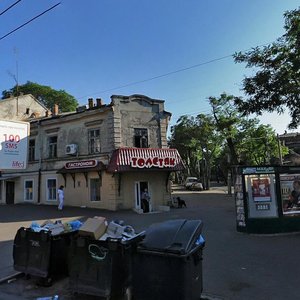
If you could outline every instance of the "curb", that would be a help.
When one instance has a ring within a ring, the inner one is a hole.
[[[224,298],[220,298],[219,296],[214,295],[202,294],[200,300],[224,300]]]
[[[0,278],[0,284],[5,283],[3,282],[7,282],[9,283],[13,281],[14,281],[15,278],[22,275],[24,273],[20,272],[17,272],[13,274],[2,278]]]

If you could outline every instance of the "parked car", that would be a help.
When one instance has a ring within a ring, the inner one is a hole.
[[[189,189],[192,190],[202,191],[203,190],[203,186],[201,182],[199,181],[193,183],[192,184]]]
[[[198,182],[198,178],[196,177],[187,177],[185,181],[184,186],[187,190],[190,189],[190,188],[194,182],[195,183]]]

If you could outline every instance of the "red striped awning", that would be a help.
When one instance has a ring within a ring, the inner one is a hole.
[[[179,153],[178,153],[177,149],[160,148],[156,149],[152,148],[121,148],[114,151],[111,158],[110,162],[107,168],[107,171],[112,173],[128,171],[141,170],[152,170],[175,171],[179,171],[185,168]]]

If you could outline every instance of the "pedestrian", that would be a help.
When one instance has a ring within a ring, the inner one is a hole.
[[[58,192],[58,202],[59,200],[58,210],[62,210],[63,209],[64,199],[64,187],[62,184],[59,188],[57,194]]]
[[[149,211],[149,206],[150,198],[147,188],[146,188],[142,194],[141,198],[142,208],[144,213],[148,213]]]

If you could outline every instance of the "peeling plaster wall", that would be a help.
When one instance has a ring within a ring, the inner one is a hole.
[[[144,128],[148,130],[148,147],[155,148],[167,147],[167,139],[166,135],[167,121],[167,117],[164,113],[164,101],[155,99],[152,99],[142,95],[134,95],[129,97],[119,96],[112,96],[112,102],[114,105],[115,135],[115,144],[119,147],[134,147],[134,128]]]
[[[31,95],[24,95],[17,97],[13,97],[1,100],[0,101],[0,118],[4,119],[17,120],[26,120],[33,116],[31,115],[35,113],[35,117],[45,116],[47,108],[42,105]]]

